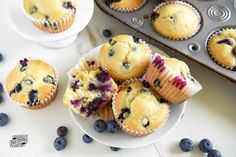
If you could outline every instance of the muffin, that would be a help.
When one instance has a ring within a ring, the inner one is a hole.
[[[170,58],[156,54],[155,54],[152,62],[149,66],[146,75],[146,79],[156,92],[157,92],[166,100],[174,104],[184,101],[192,96],[202,89],[202,87],[197,80],[193,78],[187,65],[183,62],[174,58]]]
[[[77,67],[78,69],[88,71],[95,70],[99,68],[99,63],[97,57],[95,57],[91,55],[88,55],[84,56],[81,58]]]
[[[112,106],[115,118],[117,122],[124,132],[130,135],[135,136],[144,136],[149,134],[153,132],[158,128],[159,128],[164,124],[168,117],[169,113],[169,106],[166,102],[162,102],[161,98],[158,94],[154,95],[153,91],[151,90],[149,85],[147,82],[143,82],[136,80],[132,80],[124,83],[122,85],[119,89],[118,93],[113,98],[113,106]]]
[[[97,114],[99,109],[103,108],[106,103],[111,99],[113,95],[117,90],[117,86],[106,70],[100,67],[98,68],[100,69],[89,71],[84,71],[74,70],[70,73],[68,86],[64,95],[64,99],[63,100],[65,105],[69,107],[71,110],[80,115],[83,117],[92,117]]]
[[[151,51],[147,44],[145,42],[138,38],[133,36],[125,35],[119,35],[109,40],[107,43],[103,44],[102,48],[100,49],[99,56],[99,62],[101,66],[107,69],[109,73],[114,79],[121,80],[126,80],[130,78],[132,78],[141,77],[144,73],[150,61],[151,55]]]
[[[24,0],[23,3],[23,10],[25,14],[31,21],[35,26],[41,30],[51,33],[56,33],[64,31],[68,29],[73,23],[75,19],[76,13],[76,4],[75,0]]]
[[[157,6],[156,7],[151,15],[151,20],[154,30],[159,34],[166,38],[173,40],[182,40],[190,38],[198,32],[200,28],[201,23],[200,25],[201,18],[197,10],[187,3],[180,1],[171,1],[167,2],[164,2]]]
[[[217,63],[223,67],[233,70],[236,70],[236,30],[232,28],[227,28],[229,29],[226,29],[218,31],[209,39],[208,44],[208,51],[212,59]]]
[[[145,4],[146,0],[105,0],[105,4],[114,9],[121,12],[131,12],[137,10],[143,6]]]
[[[52,102],[56,95],[58,81],[56,72],[53,67],[41,60],[25,59],[24,59],[20,61],[20,62],[10,73],[7,78],[6,83],[6,90],[8,94],[15,102],[19,103],[24,107],[28,109],[40,109],[47,106]]]
[[[103,108],[99,109],[97,117],[99,117],[96,119],[101,119],[107,122],[111,120],[114,120],[115,119],[114,116],[112,108],[112,101],[109,101]]]

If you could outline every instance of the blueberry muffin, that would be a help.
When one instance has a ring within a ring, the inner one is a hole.
[[[208,51],[213,60],[220,65],[224,67],[232,70],[236,70],[236,30],[232,28],[230,29],[225,29],[221,31],[216,32],[210,39],[208,42]]]
[[[136,10],[140,8],[145,4],[146,0],[105,0],[105,4],[114,9],[121,12],[131,12]]]
[[[146,75],[146,79],[156,92],[157,92],[166,100],[174,104],[184,101],[192,96],[202,89],[202,87],[197,80],[193,78],[187,65],[183,62],[174,58],[170,58],[156,54],[155,54],[152,62],[149,66]]]
[[[91,55],[88,55],[84,56],[81,58],[77,67],[78,69],[88,71],[95,70],[99,68],[99,62],[97,58],[97,57]]]
[[[107,43],[103,44],[103,45],[99,53],[99,62],[101,66],[106,68],[109,72],[109,73],[114,79],[121,80],[126,80],[130,78],[132,78],[141,77],[144,73],[150,61],[151,55],[151,51],[146,43],[140,39],[139,38],[127,35],[119,35],[109,40]]]
[[[19,103],[24,107],[30,109],[40,109],[49,105],[53,100],[56,95],[58,81],[57,80],[57,76],[56,72],[53,67],[43,61],[39,60],[28,59],[24,59],[20,61],[20,62],[10,73],[7,78],[6,83],[6,90],[8,94],[14,101]]]
[[[75,0],[24,0],[23,3],[24,12],[26,16],[30,19],[35,26],[41,30],[51,33],[56,33],[64,31],[70,27],[73,23],[76,15],[76,4]]]
[[[71,110],[80,115],[84,117],[90,117],[96,115],[97,115],[99,109],[103,108],[106,103],[111,99],[113,95],[117,90],[117,86],[106,70],[100,67],[98,68],[100,69],[89,71],[85,71],[73,70],[69,75],[69,82],[68,87],[64,95],[64,104],[70,108]]]
[[[161,97],[155,93],[155,96],[153,92],[150,88],[149,84],[145,81],[143,82],[136,80],[132,80],[124,83],[122,85],[119,89],[118,93],[113,98],[113,111],[117,122],[125,133],[134,136],[144,136],[149,134],[153,132],[158,128],[159,128],[164,124],[168,117],[169,113],[169,107],[167,103],[162,101]]]
[[[182,40],[190,38],[198,32],[200,28],[200,24],[201,18],[197,10],[187,3],[180,1],[170,1],[168,2],[164,2],[160,4],[156,7],[151,15],[151,20],[153,27],[157,33],[169,39],[174,40]]]

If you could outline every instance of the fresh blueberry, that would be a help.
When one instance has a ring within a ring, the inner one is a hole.
[[[91,143],[93,140],[91,137],[86,134],[84,134],[82,139],[84,139],[82,140],[86,143]]]
[[[0,83],[0,93],[4,91],[2,83]]]
[[[57,137],[54,142],[54,147],[57,151],[61,151],[62,150],[66,147],[67,143],[65,138],[63,137]]]
[[[194,147],[194,145],[192,141],[193,140],[191,140],[187,138],[183,138],[180,142],[179,145],[182,151],[187,152],[192,151]]]
[[[199,144],[199,146],[200,150],[206,153],[213,149],[213,145],[211,141],[208,139],[202,139]]]
[[[214,149],[213,149],[210,151],[209,152],[207,156],[208,157],[222,157],[222,155],[218,150]]]
[[[119,130],[119,126],[116,121],[112,120],[108,122],[107,125],[107,131],[110,133],[117,133]]]
[[[0,113],[0,127],[7,125],[9,120],[8,115],[4,113]]]
[[[113,151],[119,151],[120,149],[121,148],[115,147],[110,146],[110,149]]]
[[[94,124],[94,128],[97,132],[101,133],[102,132],[106,129],[106,123],[101,119],[97,120],[96,120]]]
[[[57,131],[58,136],[63,137],[67,135],[68,134],[68,130],[67,127],[63,126],[62,126],[58,128]]]
[[[3,59],[3,56],[0,52],[0,63]]]
[[[3,101],[3,98],[1,94],[0,97],[0,105]]]
[[[109,29],[105,29],[104,31],[103,29],[103,36],[106,37],[111,37],[112,33]]]

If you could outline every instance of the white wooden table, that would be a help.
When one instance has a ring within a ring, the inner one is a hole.
[[[202,84],[204,89],[198,94],[189,100],[185,114],[182,120],[172,133],[159,143],[152,145],[136,149],[124,149],[117,152],[112,152],[109,147],[104,146],[94,141],[90,144],[84,144],[81,138],[83,134],[76,125],[71,118],[68,110],[64,106],[62,102],[67,80],[66,72],[74,65],[85,51],[93,47],[88,36],[88,32],[85,30],[81,33],[76,41],[69,47],[62,49],[49,49],[36,44],[21,37],[11,28],[7,18],[7,5],[6,1],[0,1],[0,15],[1,19],[0,34],[0,51],[5,57],[4,61],[0,63],[0,82],[4,82],[8,73],[20,59],[25,57],[44,58],[58,70],[59,74],[59,90],[55,101],[47,108],[37,111],[30,111],[21,108],[7,98],[6,94],[4,95],[5,101],[0,106],[0,112],[8,113],[10,120],[8,125],[0,128],[0,157],[8,156],[15,157],[35,156],[40,157],[60,157],[65,156],[69,157],[80,156],[93,156],[100,157],[117,156],[121,157],[130,156],[141,157],[145,156],[152,157],[197,157],[205,156],[196,148],[192,153],[183,153],[179,151],[178,144],[179,140],[184,137],[190,137],[196,144],[203,138],[208,138],[212,140],[215,147],[221,151],[224,157],[234,157],[236,154],[235,144],[236,138],[236,97],[235,95],[236,85],[212,72],[194,63],[187,61],[191,69],[193,74]],[[136,32],[124,26],[117,21],[105,15],[95,7],[95,12],[91,24],[96,27],[96,31],[101,33],[103,29],[108,28],[112,30],[113,34],[127,33],[141,36]],[[69,127],[69,133],[67,137],[68,144],[65,150],[58,152],[53,148],[53,142],[56,137],[56,128],[62,125]],[[10,147],[9,143],[13,135],[19,135],[24,134],[28,135],[29,140],[25,147],[17,148]]]

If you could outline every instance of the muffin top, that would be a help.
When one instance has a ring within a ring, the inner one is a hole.
[[[49,20],[47,19],[53,20],[57,20],[61,18],[63,18],[73,13],[76,9],[75,4],[75,0],[24,0],[24,8],[27,13],[31,16],[38,19],[44,19]]]
[[[200,18],[198,12],[189,6],[183,4],[179,2],[170,2],[170,3],[162,5],[163,6],[157,6],[151,16],[151,20],[155,30],[161,35],[167,38],[175,40],[179,40],[186,39],[192,36],[198,31],[200,27],[200,22],[199,24]]]
[[[138,133],[148,133],[152,132],[163,124],[167,118],[169,114],[169,108],[167,103],[163,102],[161,102],[161,97],[155,93],[157,95],[154,95],[150,88],[149,84],[147,84],[147,82],[136,81],[127,84],[123,84],[119,90],[114,102],[113,107],[113,109],[115,117],[120,125],[128,129]]]
[[[117,86],[110,76],[109,76],[108,72],[100,67],[100,68],[96,70],[86,71],[81,71],[75,70],[70,73],[70,82],[64,96],[64,104],[72,109],[75,113],[79,114],[84,117],[88,117],[94,114],[110,100],[112,96],[117,90]]]
[[[146,1],[147,0],[105,0],[105,3],[112,8],[125,11],[130,11],[135,10],[141,7]]]
[[[227,29],[222,31],[221,31],[216,34],[209,40],[208,44],[208,48],[209,52],[214,60],[221,65],[226,67],[228,68],[232,68],[236,69],[236,30],[234,29]]]
[[[123,80],[142,76],[146,69],[150,61],[151,55],[151,51],[148,46],[147,44],[140,39],[139,38],[127,35],[119,35],[109,40],[109,42],[105,43],[102,47],[99,53],[99,61],[101,66],[107,68],[109,72],[109,73],[114,79]]]
[[[186,63],[175,58],[171,58],[159,55],[160,54],[155,54],[153,58],[152,64],[153,64],[162,71],[163,70],[166,68],[168,68],[173,73],[172,76],[174,81],[173,82],[180,90],[184,88],[187,85],[194,87],[195,86],[201,86],[197,80],[193,78],[188,67]],[[154,87],[161,87],[162,83],[160,80],[155,80],[153,83]]]
[[[29,106],[36,105],[50,97],[55,90],[57,86],[57,76],[55,70],[48,64],[43,61],[39,60],[24,59],[20,61],[20,62],[10,73],[7,78],[6,83],[6,89],[10,97],[15,101],[20,103],[24,106]]]

